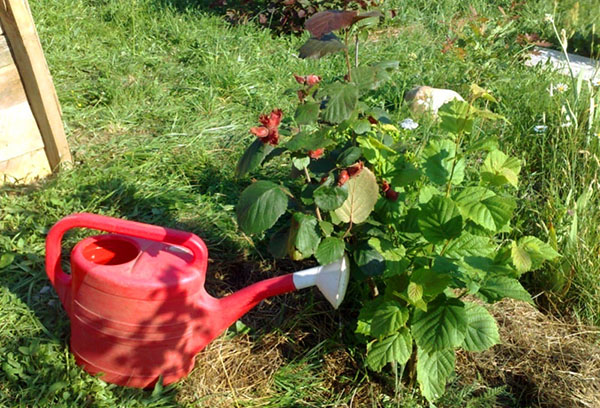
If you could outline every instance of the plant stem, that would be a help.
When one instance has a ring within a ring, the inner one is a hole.
[[[354,65],[356,69],[358,67],[359,59],[359,38],[357,33],[355,36],[355,43],[354,56],[355,58]]]
[[[303,168],[305,176],[305,177],[308,183],[310,184],[311,182],[311,178],[308,172],[307,166]],[[318,221],[323,221],[319,208],[315,205],[315,211]]]
[[[452,180],[455,170],[458,159],[458,156],[461,140],[464,132],[464,128],[469,118],[470,112],[473,102],[474,101],[470,101],[467,111],[462,124],[456,138],[455,147],[455,153],[453,161],[449,179],[446,188],[446,198],[448,198],[451,190]]]
[[[351,83],[351,66],[349,54],[348,50],[349,30],[346,30],[345,35],[345,44],[346,46],[344,51],[345,53],[345,57],[347,69],[348,70],[347,77],[347,81]]]

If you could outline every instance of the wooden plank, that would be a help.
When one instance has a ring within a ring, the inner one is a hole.
[[[5,36],[0,34],[0,68],[14,63],[12,57],[7,41]]]
[[[24,154],[30,152],[44,148],[44,144],[38,128],[28,103],[25,99],[23,102],[4,109],[0,109],[0,162],[5,161]]]
[[[62,122],[60,109],[55,90],[28,5],[27,0],[0,0],[0,21],[13,53],[30,106],[35,118],[44,142],[46,155],[51,169],[58,169],[61,162],[71,162],[71,157]]]
[[[7,108],[15,104],[17,104],[27,100],[26,94],[25,94],[18,71],[15,65],[10,65],[0,69],[0,109]]]
[[[22,182],[27,183],[35,180],[39,178],[50,174],[51,171],[44,148],[39,149],[0,163],[0,172],[2,175],[0,179],[0,184],[8,182]]]

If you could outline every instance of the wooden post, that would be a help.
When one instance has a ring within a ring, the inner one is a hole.
[[[50,167],[53,171],[58,169],[60,164],[66,162],[71,162],[71,156],[64,131],[58,99],[34,24],[27,0],[0,0],[0,23],[8,40],[32,112],[34,116],[44,143],[44,148]]]

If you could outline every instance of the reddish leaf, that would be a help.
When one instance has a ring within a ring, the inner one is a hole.
[[[327,10],[315,14],[305,22],[305,28],[309,31],[312,36],[319,38],[325,34],[344,28],[351,26],[355,21],[357,15],[356,11]]]

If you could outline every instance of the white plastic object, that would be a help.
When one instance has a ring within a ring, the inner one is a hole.
[[[316,286],[335,309],[337,309],[343,300],[345,295],[349,279],[349,261],[345,255],[337,261],[327,265],[319,266],[296,272],[293,275],[294,286],[299,289]]]

